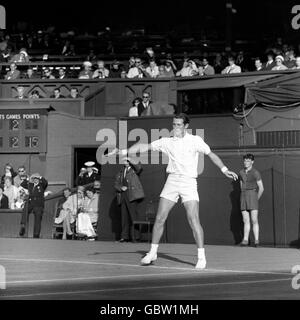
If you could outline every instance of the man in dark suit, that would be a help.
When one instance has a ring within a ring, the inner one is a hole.
[[[272,68],[276,66],[276,62],[274,60],[274,54],[271,52],[270,51],[267,55],[267,61],[264,66],[263,69],[264,70],[269,71],[267,70],[272,70]]]
[[[44,197],[44,193],[48,185],[48,181],[37,173],[30,176],[30,181],[28,185],[28,190],[29,194],[23,212],[21,222],[20,236],[23,236],[25,233],[25,228],[27,221],[27,217],[32,211],[35,217],[34,221],[34,225],[33,238],[39,238],[40,234],[42,217],[44,209],[44,203],[45,199]]]
[[[4,191],[4,187],[1,183],[0,185],[0,209],[7,209],[9,208],[9,204],[8,197],[3,193]]]
[[[130,160],[130,158],[125,158],[124,167],[120,170],[116,176],[115,182],[114,186],[117,192],[117,201],[121,208],[121,212],[122,230],[120,242],[126,242],[130,241],[130,232],[132,221],[136,220],[137,211],[137,201],[144,198],[144,191],[141,183],[138,177],[142,170],[141,164],[133,164]]]
[[[138,116],[140,116],[151,115],[151,111],[150,113],[152,101],[150,101],[150,94],[146,92],[144,92],[142,98],[142,103],[141,101],[138,105]]]

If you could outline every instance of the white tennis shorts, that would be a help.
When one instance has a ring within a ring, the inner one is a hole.
[[[199,197],[197,187],[197,179],[177,174],[169,174],[169,175],[160,196],[176,203],[180,196],[183,203],[184,202],[194,200],[199,201]]]

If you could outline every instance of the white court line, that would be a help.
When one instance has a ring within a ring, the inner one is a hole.
[[[47,262],[56,263],[84,264],[97,265],[112,266],[129,267],[146,268],[138,264],[130,264],[110,262],[87,261],[69,260],[45,259],[25,258],[3,257],[0,256],[0,260],[14,261],[35,262],[39,262],[43,263]],[[289,272],[264,271],[243,270],[225,269],[207,268],[203,270],[197,270],[192,267],[188,268],[181,267],[163,266],[152,265],[147,268],[163,269],[172,270],[182,270],[195,272],[216,273],[220,272],[224,273],[228,272],[228,273],[263,274],[286,275],[291,273]]]
[[[137,278],[141,277],[144,279],[148,277],[163,276],[163,277],[167,276],[182,275],[187,275],[190,273],[186,272],[177,272],[179,273],[173,272],[175,273],[164,274],[160,273],[146,274],[123,275],[104,276],[94,277],[88,277],[68,278],[47,279],[24,280],[6,281],[6,284],[31,283],[37,283],[58,282],[73,281],[102,280],[120,279],[133,278]]]
[[[57,295],[61,296],[62,295],[75,294],[79,294],[98,293],[103,292],[107,293],[109,292],[128,291],[141,290],[143,291],[148,290],[159,289],[182,288],[200,287],[209,286],[234,285],[248,285],[260,283],[266,283],[286,281],[291,281],[291,278],[284,278],[280,279],[259,280],[249,281],[243,281],[229,282],[207,283],[197,284],[175,285],[154,286],[148,287],[137,287],[115,288],[104,289],[92,290],[80,290],[76,291],[54,292],[38,293],[26,294],[8,295],[4,295],[0,296],[0,298],[12,298],[29,297],[38,296]]]

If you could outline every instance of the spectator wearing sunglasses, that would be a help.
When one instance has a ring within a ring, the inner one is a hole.
[[[142,78],[147,77],[146,69],[143,67],[142,62],[140,58],[136,58],[135,61],[135,65],[130,68],[127,74],[127,78]]]
[[[150,95],[148,92],[144,92],[142,96],[142,100],[138,105],[138,116],[145,116],[150,115],[152,114],[152,110],[151,107],[152,103]]]

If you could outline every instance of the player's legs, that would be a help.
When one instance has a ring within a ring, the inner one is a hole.
[[[242,211],[242,212],[244,227],[244,232],[243,243],[248,243],[249,239],[250,225],[250,221],[249,212],[245,210]]]
[[[159,242],[163,233],[164,229],[164,225],[170,211],[172,209],[176,202],[169,200],[165,198],[161,197],[159,202],[158,209],[152,232],[152,241],[150,250],[146,255],[141,261],[142,266],[143,265],[147,265],[151,264],[151,262],[156,260],[157,258],[157,253]]]
[[[155,221],[153,228],[152,237],[152,243],[155,244],[159,244],[159,242],[163,233],[164,229],[164,225],[170,211],[176,203],[172,201],[161,197],[159,202],[158,209]]]
[[[258,214],[258,210],[251,210],[250,212],[251,216],[251,220],[252,224],[253,232],[255,240],[255,243],[258,244],[259,240],[259,231]]]
[[[204,244],[204,238],[203,229],[200,223],[199,214],[199,202],[195,200],[191,200],[183,203],[186,210],[187,216],[188,221],[193,233],[194,238],[196,242],[198,248],[203,248]]]
[[[197,269],[204,269],[206,266],[206,260],[204,246],[204,236],[203,229],[200,223],[199,212],[199,201],[195,200],[190,200],[183,203],[186,210],[188,221],[190,225],[197,245],[198,251],[198,259],[197,263],[195,267]]]

